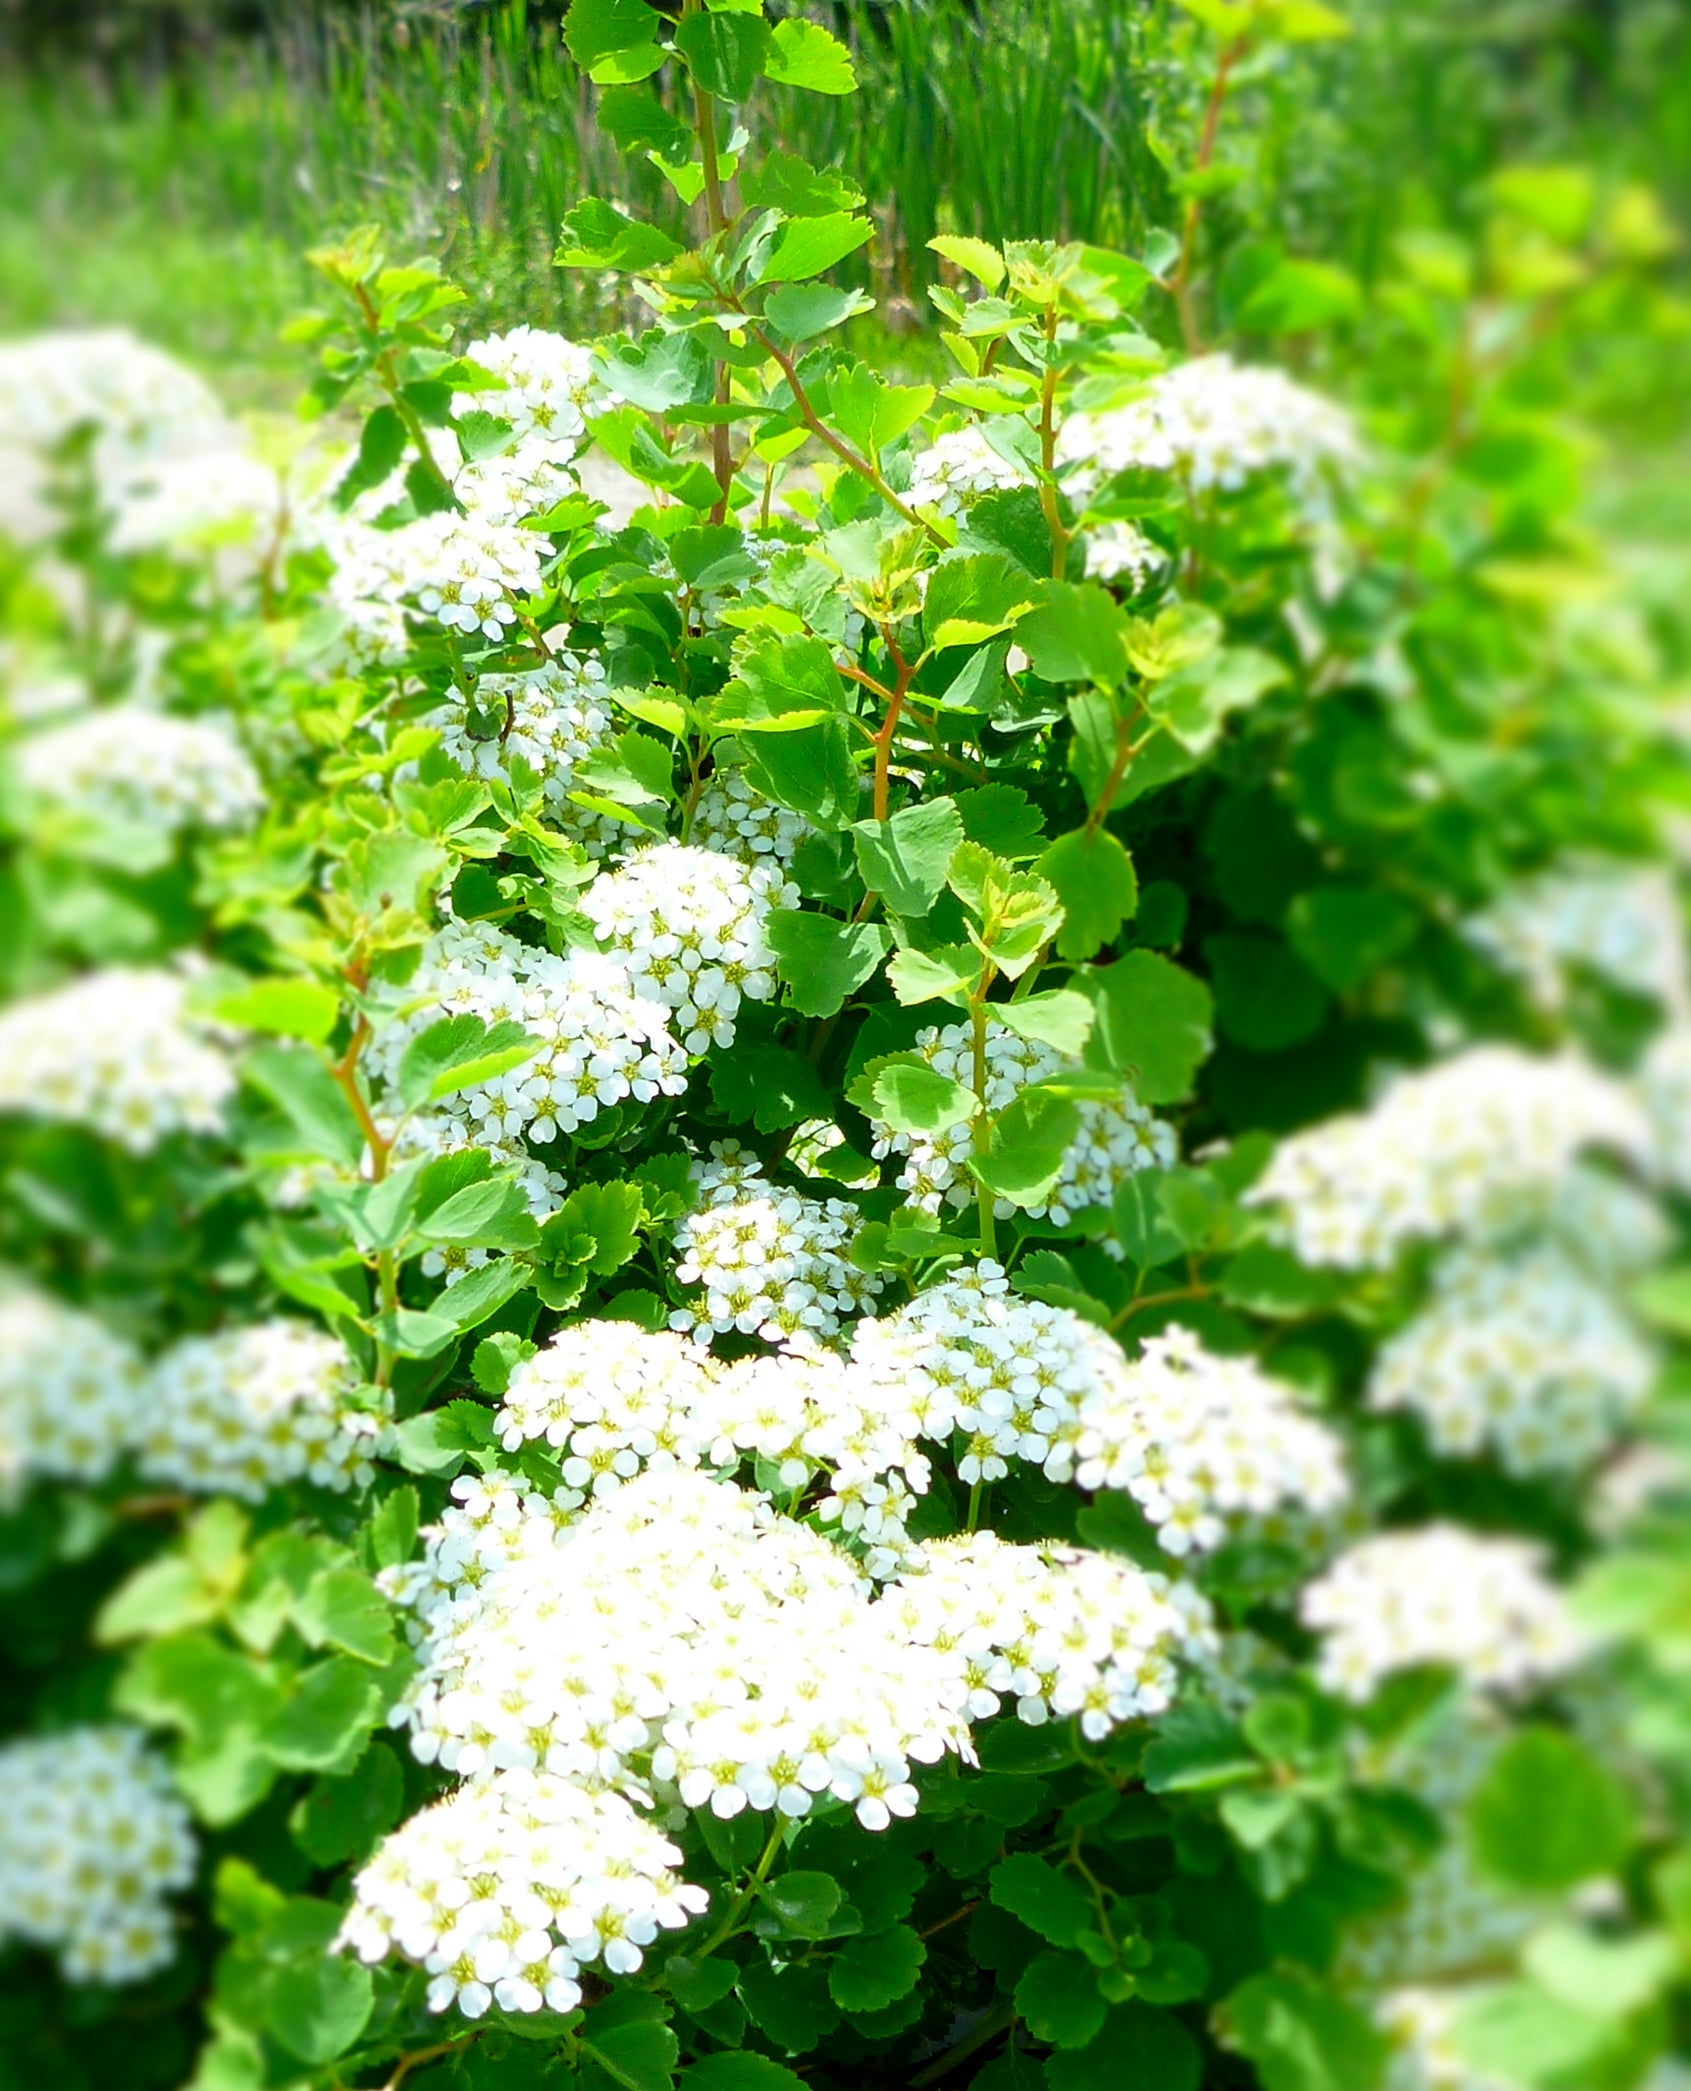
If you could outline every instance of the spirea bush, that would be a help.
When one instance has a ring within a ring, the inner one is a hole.
[[[117,335],[0,348],[2,432],[34,461],[37,524],[8,555],[0,1107],[0,1584],[6,1633],[0,2083],[243,2091],[777,2091],[976,2084],[984,2091],[1627,2091],[1673,2049],[1691,1945],[1682,1394],[1691,1024],[1670,815],[1684,796],[1649,632],[1575,520],[1582,446],[1566,422],[1586,339],[1647,299],[1661,231],[1647,199],[1562,168],[1500,180],[1479,239],[1415,238],[1366,321],[1340,272],[1264,249],[1220,292],[1202,267],[1229,79],[1343,25],[1309,0],[1203,0],[1215,67],[1183,225],[1141,253],[941,237],[944,378],[914,383],[855,352],[868,297],[829,278],[873,233],[852,184],[746,135],[753,91],[852,92],[849,54],[821,26],[739,1],[573,0],[565,33],[611,138],[698,208],[695,248],[597,198],[570,213],[559,264],[622,280],[646,330],[586,344],[531,328],[457,341],[453,286],[359,234],[317,254],[315,441],[254,450],[195,378]],[[1259,315],[1223,352],[1215,317]]]

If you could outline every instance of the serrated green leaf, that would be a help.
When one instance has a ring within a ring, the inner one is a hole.
[[[1138,887],[1132,861],[1123,845],[1102,826],[1080,829],[1059,838],[1035,862],[1033,871],[1053,885],[1064,907],[1064,920],[1057,937],[1058,955],[1071,963],[1090,958],[1115,938],[1137,909]]]
[[[876,924],[847,924],[822,915],[786,911],[771,916],[766,934],[775,953],[778,976],[787,989],[790,1005],[801,1014],[814,1017],[830,1017],[874,974],[891,942],[887,929]]]
[[[891,913],[914,920],[926,914],[944,887],[950,858],[963,838],[962,819],[951,799],[943,797],[901,809],[882,821],[858,821],[852,829],[859,869],[868,890],[880,894]]]
[[[897,1924],[871,1935],[848,1939],[829,1962],[829,1988],[834,2001],[847,2011],[862,2012],[880,2010],[908,1994],[915,1985],[927,1956],[926,1946],[911,1927]]]

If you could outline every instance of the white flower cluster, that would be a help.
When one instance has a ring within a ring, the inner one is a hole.
[[[549,811],[568,820],[578,811],[568,806],[577,764],[605,742],[613,722],[605,692],[606,672],[601,662],[555,650],[552,660],[530,671],[483,677],[475,688],[474,705],[456,685],[448,687],[444,703],[426,722],[441,729],[441,750],[463,771],[486,778],[506,777],[510,758],[517,757],[538,775]]]
[[[1653,1138],[1651,1163],[1659,1179],[1680,1192],[1691,1193],[1691,1023],[1667,1028],[1653,1041],[1637,1077],[1637,1093]]]
[[[245,825],[264,806],[264,791],[250,759],[225,726],[206,720],[187,720],[128,704],[95,710],[71,722],[25,738],[18,750],[18,776],[26,791],[40,800],[71,809],[94,823],[137,823],[169,833],[192,827],[221,831]]]
[[[861,1218],[853,1204],[837,1198],[820,1200],[768,1183],[756,1158],[742,1153],[736,1142],[713,1143],[712,1161],[693,1165],[700,1205],[680,1221],[673,1237],[682,1254],[675,1274],[681,1283],[702,1288],[701,1304],[676,1310],[672,1326],[761,1334],[769,1341],[836,1334],[846,1316],[862,1312],[884,1284],[884,1277],[853,1266],[848,1253]]]
[[[83,426],[96,430],[99,477],[119,477],[132,466],[169,449],[211,446],[228,432],[221,408],[202,380],[172,358],[122,329],[44,332],[0,345],[0,440],[46,451]]]
[[[1381,2091],[1514,2091],[1510,2082],[1487,2072],[1479,2072],[1463,2055],[1456,2038],[1457,2011],[1463,1991],[1411,1985],[1392,1988],[1375,2001],[1373,2021],[1393,2047]]]
[[[635,992],[669,1009],[688,1054],[702,1054],[713,1044],[731,1046],[741,1000],[770,1000],[776,989],[774,954],[766,934],[771,910],[797,904],[797,895],[774,863],[751,863],[704,848],[666,840],[633,851],[620,868],[599,877],[583,893],[580,904],[599,938],[626,964]]]
[[[96,1484],[105,1477],[124,1452],[135,1430],[141,1382],[140,1363],[132,1347],[109,1331],[96,1317],[29,1287],[0,1285],[0,1505],[14,1502],[33,1478]]]
[[[1085,541],[1085,572],[1089,579],[1121,583],[1131,592],[1137,592],[1165,562],[1165,554],[1131,521],[1113,520],[1101,524],[1087,534]]]
[[[568,2012],[581,2002],[580,1972],[595,1961],[615,1975],[635,1972],[659,1930],[680,1928],[709,1904],[705,1891],[677,1879],[681,1854],[616,1791],[588,1790],[564,1777],[519,1770],[458,1790],[415,1816],[386,1840],[359,1874],[338,1942],[372,1965],[394,1951],[428,1971],[428,2008],[479,2019],[495,2004],[508,2013]]]
[[[543,444],[563,458],[571,457],[585,434],[584,416],[599,390],[590,351],[561,335],[524,324],[471,342],[462,352],[464,359],[503,380],[503,388],[454,396],[453,406],[456,416],[477,409],[509,422],[516,445]]]
[[[1083,1734],[1096,1741],[1127,1720],[1154,1717],[1172,1705],[1178,1684],[1176,1657],[1196,1658],[1214,1643],[1206,1604],[1192,1588],[1109,1557],[1058,1546],[1014,1546],[984,1532],[930,1544],[883,1597],[913,1644],[936,1649],[960,1665],[968,1690],[966,1713],[971,1722],[992,1717],[1009,1698],[1024,1724],[1078,1716]]]
[[[557,1214],[569,1193],[566,1177],[531,1154],[521,1142],[488,1137],[474,1123],[454,1118],[438,1107],[434,1111],[418,1113],[405,1121],[394,1152],[398,1158],[433,1157],[476,1149],[487,1154],[496,1171],[514,1170],[530,1216],[541,1226]],[[484,1267],[495,1253],[484,1247],[434,1246],[426,1250],[419,1262],[422,1274],[454,1284],[470,1271]]]
[[[1225,354],[1195,358],[1154,378],[1141,396],[1120,409],[1070,415],[1058,432],[1055,463],[1071,494],[1084,502],[1105,482],[1128,470],[1176,474],[1195,492],[1239,489],[1253,473],[1283,467],[1301,493],[1314,490],[1323,467],[1355,457],[1358,445],[1353,423],[1341,409],[1272,368],[1237,365]]]
[[[461,1092],[442,1107],[441,1116],[465,1127],[477,1145],[525,1139],[546,1143],[591,1121],[605,1108],[630,1098],[643,1103],[686,1087],[686,1057],[667,1027],[665,1009],[630,985],[629,975],[617,961],[589,951],[560,956],[523,943],[493,925],[452,922],[431,938],[409,987],[407,1015],[380,1030],[370,1053],[371,1070],[393,1082],[408,1044],[443,1015],[473,1014],[489,1025],[514,1020],[542,1044],[534,1057],[503,1074]]]
[[[984,494],[1034,484],[1029,470],[994,448],[980,424],[972,424],[944,434],[912,457],[909,484],[905,496],[908,505],[919,510],[933,509],[954,518]]]
[[[1407,1409],[1421,1416],[1435,1451],[1467,1456],[1492,1448],[1510,1474],[1526,1475],[1575,1469],[1598,1457],[1646,1396],[1654,1375],[1654,1356],[1608,1293],[1559,1248],[1542,1245],[1508,1258],[1468,1251],[1455,1251],[1439,1265],[1429,1303],[1380,1349],[1370,1385],[1369,1404],[1379,1411]]]
[[[137,1982],[171,1962],[176,1947],[166,1896],[190,1883],[198,1854],[186,1809],[139,1731],[122,1725],[76,1727],[59,1734],[14,1740],[0,1747],[0,1782],[10,1802],[0,1821],[0,1938],[7,1935],[54,1952],[68,1981],[117,1985]]]
[[[241,447],[232,437],[219,446],[184,456],[155,459],[137,468],[117,490],[117,507],[111,535],[112,548],[121,553],[139,553],[184,546],[245,542],[265,551],[289,520],[286,490],[278,472]]]
[[[214,1335],[183,1338],[161,1354],[146,1373],[135,1439],[140,1470],[151,1480],[197,1493],[228,1494],[259,1503],[273,1490],[303,1478],[341,1493],[373,1479],[372,1455],[382,1426],[374,1415],[353,1407],[349,1399],[358,1378],[342,1343],[303,1321],[277,1318]]]
[[[1439,1523],[1412,1530],[1380,1533],[1347,1550],[1302,1593],[1303,1622],[1323,1637],[1317,1673],[1324,1687],[1358,1703],[1369,1698],[1382,1680],[1395,1671],[1426,1664],[1450,1665],[1470,1685],[1512,1692],[1575,1662],[1582,1648],[1559,1593],[1543,1574],[1542,1549],[1524,1541],[1484,1536],[1453,1524]]]
[[[1063,1226],[1085,1208],[1108,1205],[1119,1182],[1142,1169],[1169,1166],[1178,1158],[1175,1131],[1136,1101],[1125,1082],[1117,1099],[1083,1098],[1077,1104],[1080,1126],[1046,1202],[1032,1211]],[[919,1208],[937,1214],[944,1206],[965,1207],[974,1203],[977,1188],[966,1164],[972,1149],[972,1129],[968,1119],[937,1132],[908,1134],[872,1117],[877,1133],[873,1153],[878,1159],[894,1153],[907,1157],[897,1181]],[[997,1020],[988,1021],[986,1039],[986,1107],[996,1114],[1030,1085],[1051,1078],[1073,1064],[1047,1043],[1024,1039]],[[969,1025],[959,1023],[923,1030],[913,1048],[933,1069],[972,1090],[974,1078],[973,1033]],[[999,1218],[1014,1210],[1006,1200],[995,1201]]]
[[[738,767],[719,766],[704,783],[695,809],[690,834],[692,845],[755,863],[771,863],[785,869],[799,844],[812,830],[807,820],[759,794]]]
[[[219,1130],[236,1079],[225,1055],[195,1033],[184,1013],[185,982],[165,970],[116,967],[95,972],[61,988],[20,1001],[0,1014],[0,1110],[81,1125],[137,1154],[149,1153],[166,1137],[184,1131],[211,1133]]]
[[[1324,1428],[1302,1413],[1291,1390],[1261,1374],[1250,1360],[1209,1354],[1189,1331],[1173,1328],[1148,1342],[1139,1361],[1129,1362],[1111,1337],[1063,1309],[1013,1296],[999,1267],[984,1263],[934,1285],[892,1318],[858,1325],[851,1358],[916,1437],[941,1440],[961,1431],[967,1440],[956,1471],[968,1483],[1003,1477],[1013,1457],[1040,1464],[1051,1479],[1130,1492],[1171,1554],[1215,1547],[1241,1519],[1292,1506],[1326,1512],[1344,1499],[1346,1482],[1337,1444]]]
[[[1615,859],[1565,863],[1513,884],[1497,902],[1465,924],[1466,935],[1502,969],[1519,979],[1538,1008],[1558,1014],[1567,1003],[1571,970],[1585,971],[1624,991],[1654,1000],[1672,1015],[1685,1017],[1689,999],[1684,915],[1668,874]]]
[[[1580,1151],[1599,1146],[1643,1162],[1649,1155],[1649,1133],[1642,1114],[1622,1088],[1571,1054],[1543,1058],[1496,1045],[1479,1046],[1398,1081],[1370,1111],[1334,1117],[1283,1142],[1247,1202],[1281,1206],[1286,1235],[1304,1263],[1354,1269],[1384,1266],[1410,1241],[1499,1231],[1539,1215]]]

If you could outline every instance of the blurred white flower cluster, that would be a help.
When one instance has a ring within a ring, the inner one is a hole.
[[[595,375],[591,351],[561,335],[525,324],[472,341],[462,352],[462,358],[503,381],[498,388],[454,396],[454,414],[478,410],[494,415],[510,424],[512,440],[519,448],[538,443],[564,458],[572,457],[585,435],[585,416],[602,392]]]
[[[714,1143],[711,1160],[693,1165],[699,1205],[677,1224],[674,1240],[682,1255],[675,1272],[680,1283],[702,1289],[702,1302],[679,1309],[671,1319],[674,1327],[761,1334],[769,1341],[836,1334],[846,1317],[863,1311],[881,1289],[885,1279],[855,1267],[848,1254],[860,1217],[854,1205],[836,1198],[819,1200],[769,1182],[756,1159],[731,1142]]]
[[[1422,1417],[1434,1450],[1459,1457],[1494,1449],[1507,1472],[1523,1475],[1575,1469],[1601,1454],[1650,1391],[1656,1358],[1607,1290],[1560,1247],[1540,1243],[1509,1257],[1455,1250],[1438,1266],[1428,1304],[1381,1347],[1370,1383],[1369,1404],[1378,1410],[1408,1409]]]
[[[1643,1115],[1624,1088],[1572,1054],[1540,1058],[1506,1046],[1477,1046],[1397,1081],[1371,1110],[1332,1118],[1284,1141],[1248,1196],[1251,1203],[1279,1206],[1285,1234],[1304,1263],[1356,1269],[1388,1265],[1408,1242],[1498,1233],[1542,1216],[1554,1192],[1584,1149],[1598,1148],[1647,1163],[1651,1139]]]
[[[590,817],[569,802],[569,794],[577,788],[576,767],[609,738],[613,719],[605,692],[606,674],[602,662],[555,649],[551,660],[532,670],[484,677],[475,685],[473,703],[455,683],[448,687],[443,705],[426,722],[441,729],[441,750],[464,772],[489,779],[510,777],[510,760],[517,758],[537,775],[549,816],[569,833],[588,823]]]
[[[1465,923],[1466,936],[1501,968],[1520,980],[1535,1005],[1554,1015],[1567,1006],[1571,973],[1587,972],[1615,988],[1656,1001],[1671,1016],[1685,1018],[1689,999],[1684,921],[1672,880],[1665,872],[1617,860],[1589,860],[1558,865],[1510,886],[1498,901]]]
[[[170,835],[188,827],[223,831],[245,825],[261,810],[266,796],[253,764],[226,725],[208,720],[186,720],[131,703],[89,711],[83,717],[24,738],[17,751],[18,775],[26,791],[42,802],[66,808],[92,823],[140,824]]]
[[[1165,562],[1165,555],[1137,525],[1127,520],[1111,520],[1100,524],[1085,536],[1085,572],[1089,579],[1122,584],[1129,592],[1137,592]]]
[[[115,479],[164,454],[208,447],[225,439],[229,428],[223,410],[207,386],[181,363],[122,329],[43,332],[0,345],[0,431],[30,449],[50,450],[82,428],[94,432],[96,469],[101,479]]]
[[[1654,1138],[1650,1162],[1660,1181],[1683,1193],[1691,1193],[1691,1023],[1667,1028],[1655,1038],[1638,1073],[1637,1088],[1640,1104]]]
[[[912,1435],[943,1441],[959,1430],[966,1440],[956,1471],[970,1484],[1001,1478],[1014,1458],[1041,1465],[1051,1479],[1131,1493],[1171,1554],[1215,1547],[1245,1517],[1294,1506],[1319,1512],[1336,1507],[1348,1491],[1337,1442],[1302,1410],[1292,1390],[1262,1374],[1251,1360],[1212,1355],[1188,1331],[1173,1329],[1147,1342],[1142,1359],[1130,1363],[1112,1337],[1061,1308],[1015,1297],[999,1267],[985,1263],[942,1280],[885,1321],[865,1321],[854,1334],[852,1360],[890,1407],[907,1415]]]
[[[507,2013],[570,2012],[582,2001],[581,1971],[595,1962],[612,1975],[634,1973],[660,1930],[680,1928],[709,1904],[706,1892],[677,1878],[681,1853],[618,1792],[587,1787],[541,1772],[516,1771],[457,1791],[414,1816],[389,1837],[359,1874],[338,1942],[372,1964],[395,1952],[428,1971],[428,2008],[439,2013],[455,2004],[465,2017],[478,2020],[495,2004]]]
[[[136,1154],[148,1154],[163,1140],[181,1132],[218,1132],[236,1080],[227,1056],[198,1031],[185,1012],[186,983],[179,975],[156,969],[113,967],[91,973],[65,986],[18,1002],[0,1013],[0,1110],[82,1126]]]
[[[1178,1158],[1175,1131],[1137,1102],[1125,1081],[1117,1099],[1083,1098],[1077,1102],[1080,1128],[1065,1154],[1056,1183],[1044,1203],[1030,1210],[1065,1227],[1080,1210],[1108,1205],[1119,1182],[1142,1169],[1169,1166]],[[874,1156],[905,1155],[898,1184],[922,1210],[937,1214],[947,1205],[962,1208],[974,1204],[978,1189],[966,1165],[973,1145],[969,1118],[935,1132],[908,1133],[870,1115],[876,1130]],[[986,1026],[986,1107],[996,1114],[1028,1087],[1064,1072],[1074,1064],[1050,1044],[1023,1038],[995,1019]],[[913,1049],[935,1071],[972,1090],[974,1075],[973,1033],[969,1024],[957,1023],[921,1031]],[[1000,1219],[1015,1210],[1007,1200],[994,1201]]]
[[[1524,1541],[1487,1536],[1448,1522],[1416,1529],[1382,1532],[1350,1548],[1302,1592],[1301,1617],[1322,1639],[1317,1673],[1325,1688],[1354,1701],[1367,1700],[1387,1675],[1419,1665],[1449,1665],[1471,1686],[1512,1692],[1568,1667],[1583,1649],[1559,1593],[1543,1574],[1542,1549]]]
[[[257,1504],[273,1490],[302,1479],[341,1493],[373,1480],[372,1459],[381,1427],[377,1417],[350,1404],[358,1376],[340,1340],[303,1321],[276,1318],[214,1335],[183,1338],[162,1353],[145,1374],[135,1440],[140,1471],[153,1481],[197,1493],[229,1494]]]
[[[176,1946],[167,1896],[193,1879],[198,1854],[187,1811],[171,1786],[167,1771],[137,1730],[113,1724],[15,1740],[0,1746],[0,1779],[10,1802],[0,1820],[0,1939],[9,1936],[54,1952],[68,1981],[117,1985],[137,1982],[171,1962]]]
[[[1033,485],[1033,475],[1026,467],[995,448],[982,425],[973,424],[941,435],[912,457],[905,501],[918,510],[933,509],[953,519],[984,494]]]
[[[599,877],[582,893],[580,905],[599,938],[625,964],[636,991],[670,1010],[686,1052],[695,1055],[734,1042],[736,1016],[742,1000],[769,1001],[776,991],[774,954],[767,938],[767,923],[772,910],[797,905],[798,896],[774,863],[750,863],[703,848],[665,840],[632,851],[620,867]]]
[[[488,1025],[514,1021],[541,1044],[535,1055],[515,1068],[462,1091],[437,1108],[440,1117],[463,1128],[478,1146],[525,1138],[545,1144],[576,1130],[616,1103],[681,1093],[686,1081],[686,1056],[669,1031],[664,1008],[632,987],[622,964],[589,950],[562,956],[525,944],[491,924],[449,922],[428,943],[407,989],[408,1013],[379,1030],[370,1052],[370,1068],[392,1086],[411,1041],[444,1015],[475,1015]]]
[[[34,1478],[91,1484],[102,1480],[122,1457],[135,1433],[143,1375],[136,1351],[89,1313],[67,1305],[27,1285],[0,1280],[0,1505],[13,1505]]]
[[[1098,413],[1073,413],[1058,430],[1055,466],[1073,497],[1085,502],[1107,481],[1129,470],[1176,475],[1194,492],[1238,489],[1255,473],[1282,468],[1301,493],[1314,490],[1324,469],[1354,458],[1359,446],[1354,426],[1345,412],[1271,367],[1237,365],[1225,354],[1190,359],[1159,375],[1128,405]]]

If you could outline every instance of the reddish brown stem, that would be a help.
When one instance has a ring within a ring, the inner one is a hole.
[[[1200,354],[1203,346],[1192,297],[1191,277],[1195,258],[1197,236],[1202,214],[1202,197],[1196,193],[1187,200],[1179,254],[1169,289],[1177,308],[1187,353]],[[1221,51],[1208,99],[1194,171],[1201,175],[1212,165],[1219,123],[1232,72],[1249,47],[1243,37]]]

